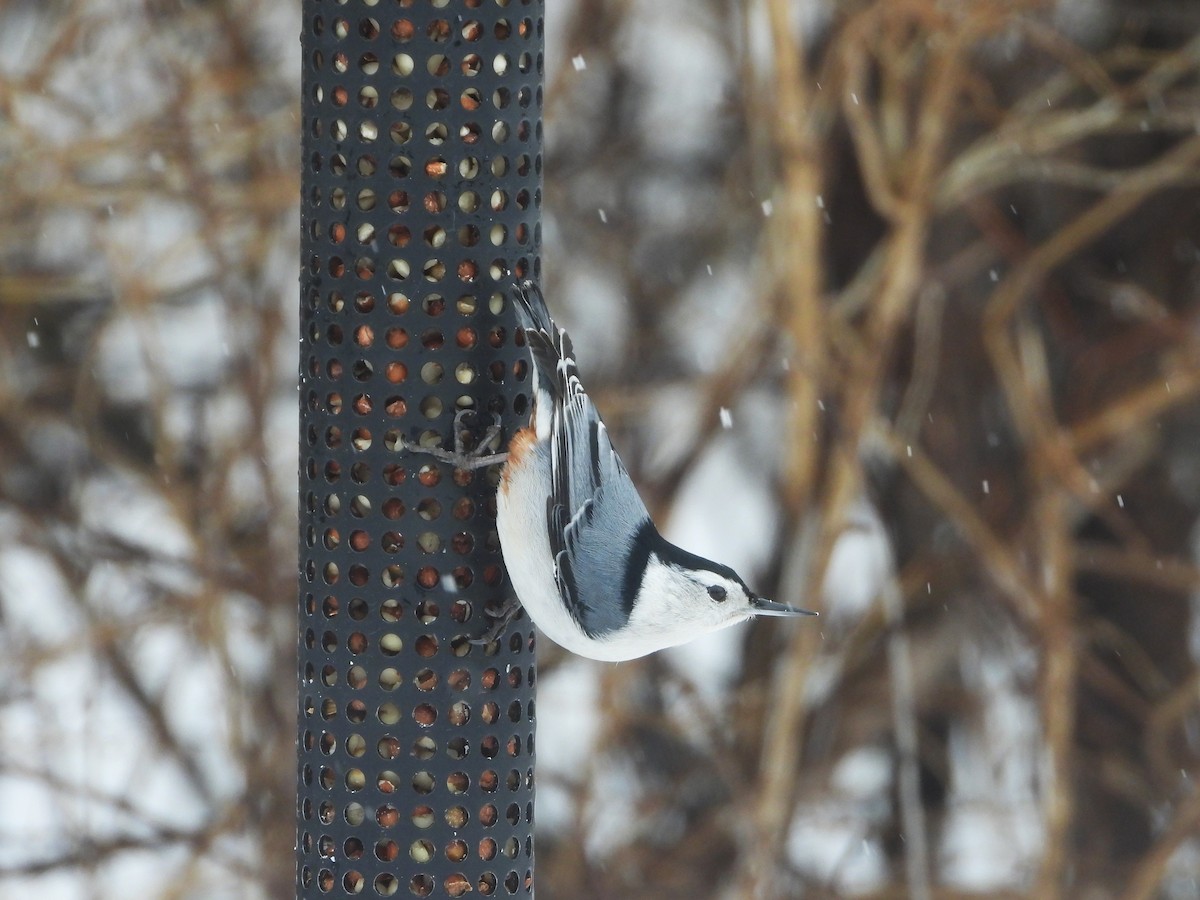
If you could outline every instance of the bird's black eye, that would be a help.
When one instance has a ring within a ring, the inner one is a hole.
[[[727,593],[725,588],[719,585],[711,585],[707,590],[710,597],[717,602],[723,602],[726,598]]]

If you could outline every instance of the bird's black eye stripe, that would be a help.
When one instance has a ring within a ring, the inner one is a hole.
[[[727,593],[725,588],[719,585],[711,585],[707,590],[710,597],[718,602],[723,602],[726,598]]]

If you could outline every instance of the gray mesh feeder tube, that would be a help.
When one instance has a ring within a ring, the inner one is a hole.
[[[543,7],[541,0],[309,0],[303,4],[300,550],[297,898],[533,894],[534,704],[535,665],[532,625],[522,616],[488,647],[474,644],[510,595],[495,527],[496,468],[465,472],[404,447],[409,442],[453,448],[456,413],[475,410],[460,421],[469,447],[497,416],[507,436],[529,415],[529,365],[505,288],[510,278],[539,274]]]

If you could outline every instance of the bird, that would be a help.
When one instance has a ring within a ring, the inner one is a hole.
[[[528,279],[513,283],[509,291],[532,363],[532,399],[529,422],[511,436],[497,493],[497,528],[503,557],[515,595],[534,624],[556,644],[580,656],[603,661],[619,661],[637,658],[756,616],[797,617],[817,614],[759,597],[733,569],[690,552],[666,540],[657,529],[628,472],[614,448],[596,407],[581,383],[568,333],[554,323],[538,284]]]

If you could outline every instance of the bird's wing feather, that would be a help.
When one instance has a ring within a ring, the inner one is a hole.
[[[631,611],[632,597],[623,596],[629,546],[650,516],[609,440],[607,430],[577,379],[570,375],[565,395],[554,411],[561,419],[552,430],[551,464],[552,486],[547,526],[557,567],[558,587],[567,605],[585,632],[594,637],[623,626]]]
[[[580,381],[569,335],[554,323],[538,286],[526,280],[511,293],[534,363],[534,419],[538,440],[550,440],[551,490],[547,503],[546,523],[559,592],[568,610],[586,633],[595,638],[623,626],[631,611],[636,585],[631,586],[626,567],[632,544],[646,534],[650,516],[610,441],[605,426]]]

